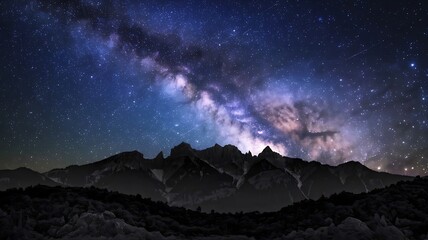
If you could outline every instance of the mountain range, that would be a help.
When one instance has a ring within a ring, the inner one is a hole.
[[[411,180],[413,177],[397,175],[374,171],[357,162],[351,161],[335,166],[325,165],[315,161],[309,162],[301,159],[284,157],[267,147],[255,157],[251,152],[243,153],[236,147],[232,145],[222,146],[218,145],[202,150],[196,150],[186,143],[182,143],[172,149],[168,157],[164,157],[162,151],[154,159],[146,159],[142,153],[136,151],[120,153],[100,161],[80,166],[74,165],[64,168],[52,170],[44,173],[40,173],[24,168],[19,168],[15,170],[0,170],[0,190],[16,187],[25,187],[38,184],[52,186],[57,185],[71,187],[88,187],[92,186],[120,192],[126,194],[138,194],[145,198],[150,198],[155,201],[164,201],[170,205],[195,209],[200,207],[204,211],[232,212],[247,211],[277,211],[283,207],[305,199],[316,199],[345,191],[352,193],[368,192],[374,189],[386,187],[399,181]]]

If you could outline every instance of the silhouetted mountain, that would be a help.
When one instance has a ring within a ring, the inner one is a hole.
[[[165,195],[169,204],[175,206],[183,206],[192,208],[206,201],[229,195],[234,192],[233,179],[232,177],[224,173],[218,171],[205,162],[198,159],[194,159],[185,156],[177,158],[167,158],[165,161],[165,171],[168,177],[163,179],[166,187],[166,193]],[[172,165],[173,170],[170,169]]]
[[[60,185],[42,174],[39,173],[25,167],[21,167],[14,170],[0,170],[0,190],[5,190],[9,188],[20,187],[24,188],[29,186],[36,185],[40,184],[41,185],[53,186]]]
[[[146,197],[150,197],[154,200],[163,200],[164,185],[156,177],[152,170],[156,165],[157,161],[144,159],[144,155],[136,151],[124,152],[113,156],[98,162],[80,166],[71,166],[64,169],[55,169],[45,173],[46,176],[59,183],[69,186],[94,186],[122,192],[128,194],[140,194]]]
[[[0,239],[154,239],[240,239],[244,240],[257,239],[403,239],[428,239],[428,179],[416,178],[412,181],[402,182],[367,193],[355,194],[345,192],[316,200],[304,200],[275,212],[260,213],[256,212],[227,214],[212,212],[208,214],[179,207],[170,207],[166,203],[156,202],[136,196],[131,196],[96,188],[81,188],[36,186],[25,189],[10,189],[0,193]],[[264,169],[275,170],[264,160],[254,168],[254,173]]]
[[[304,195],[300,191],[298,187],[298,183],[294,177],[285,171],[276,167],[264,158],[252,165],[248,172],[243,176],[244,180],[238,186],[236,193],[224,201],[218,206],[224,208],[219,210],[230,212],[237,211],[252,211],[256,210],[261,211],[268,211],[277,210],[285,206],[304,199]]]
[[[170,154],[166,159],[161,151],[154,159],[145,159],[143,155],[137,151],[120,153],[101,161],[80,166],[70,166],[63,169],[54,169],[43,175],[60,184],[79,187],[92,186],[113,190],[128,194],[137,194],[157,200],[165,201],[173,206],[183,206],[193,209],[201,207],[203,211],[213,210],[226,212],[245,211],[276,211],[282,207],[304,199],[315,199],[344,191],[355,193],[367,192],[377,188],[382,188],[401,180],[409,180],[413,177],[395,175],[373,171],[358,162],[349,162],[336,166],[324,165],[318,162],[307,162],[300,159],[284,157],[267,147],[256,157],[249,153],[243,154],[239,149],[232,145],[223,146],[218,145],[202,150],[195,150],[187,143],[183,142],[172,149]],[[27,186],[10,184],[6,187]],[[34,184],[40,183],[35,180]]]
[[[215,146],[208,148],[204,150],[197,151],[197,155],[202,159],[208,162],[218,170],[222,172],[225,172],[230,175],[236,179],[239,179],[253,162],[253,157],[251,153],[243,154],[241,152],[238,148],[232,145],[226,145],[222,147],[216,143]]]

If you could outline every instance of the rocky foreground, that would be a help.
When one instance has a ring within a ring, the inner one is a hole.
[[[328,198],[323,197],[317,201],[305,200],[282,209],[276,212],[261,213],[257,212],[243,213],[205,213],[178,207],[171,207],[161,202],[155,202],[137,195],[126,195],[96,188],[81,188],[36,186],[25,189],[11,189],[0,193],[0,239],[426,239],[428,231],[428,179],[418,178],[412,181],[398,183],[386,188],[359,194],[343,193],[335,194]]]

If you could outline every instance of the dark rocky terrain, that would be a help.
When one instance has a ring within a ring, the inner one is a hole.
[[[199,206],[208,213],[211,209],[221,212],[254,211],[276,211],[287,205],[306,199],[316,199],[345,191],[355,193],[367,192],[377,188],[382,188],[402,180],[409,180],[413,177],[396,175],[374,171],[357,162],[349,162],[336,166],[324,165],[318,162],[308,162],[300,159],[284,157],[274,152],[268,147],[257,156],[247,153],[241,153],[237,147],[231,145],[221,146],[217,145],[204,150],[195,150],[188,144],[182,143],[172,149],[170,155],[165,158],[162,152],[153,159],[145,159],[143,154],[136,151],[130,152],[124,152],[94,163],[78,166],[74,165],[61,169],[55,169],[45,173],[38,173],[29,169],[5,170],[0,171],[0,191],[12,187],[25,187],[38,184],[83,187],[93,186],[128,194],[139,194],[143,197],[166,202],[172,206],[181,206],[195,210]]]
[[[316,200],[304,200],[275,212],[223,213],[212,212],[206,213],[191,210],[180,207],[171,207],[160,201],[155,202],[137,195],[126,195],[92,187],[83,188],[35,186],[24,189],[11,189],[0,192],[0,239],[426,239],[428,231],[428,179],[418,177],[411,181],[398,183],[385,188],[372,191],[368,193],[354,194],[345,192]]]

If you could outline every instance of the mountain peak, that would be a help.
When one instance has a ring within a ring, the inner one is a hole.
[[[232,149],[240,151],[237,147],[231,144],[228,144],[223,147],[226,149]]]
[[[349,162],[345,162],[341,164],[339,164],[339,167],[346,167],[348,166],[352,168],[368,168],[361,163],[362,162],[354,161],[347,161]]]
[[[216,148],[222,148],[222,146],[216,143],[215,144],[213,147]]]
[[[14,170],[23,171],[34,171],[26,167],[19,167]]]
[[[171,149],[170,157],[171,156],[177,157],[180,156],[190,156],[194,155],[194,150],[191,146],[191,145],[185,142],[181,142],[180,144]]]
[[[260,158],[273,159],[278,158],[282,158],[282,155],[278,154],[280,153],[275,152],[268,146],[267,145],[261,153],[259,153],[258,157]]]
[[[144,159],[144,154],[136,150],[132,150],[134,151],[122,152],[117,154],[112,156],[112,157],[106,159],[116,158],[119,158],[123,160],[124,159]]]
[[[142,155],[144,154],[136,150],[132,150],[134,151],[129,151],[121,152],[115,155]]]
[[[164,159],[164,156],[163,151],[160,151],[156,156],[154,159]]]
[[[268,146],[267,145],[261,153],[273,153],[273,150]]]
[[[235,159],[239,158],[242,154],[242,153],[236,146],[229,144],[222,146],[218,144],[213,145],[215,146],[205,149],[206,150],[197,151],[197,153],[209,152],[210,157],[224,158]]]

